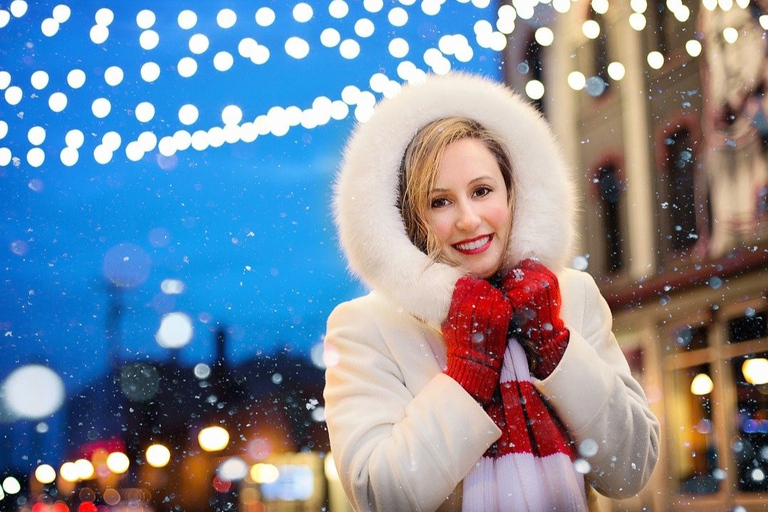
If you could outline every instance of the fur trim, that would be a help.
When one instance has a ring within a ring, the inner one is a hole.
[[[347,145],[335,186],[334,209],[341,245],[347,257],[350,269],[370,287],[378,290],[407,311],[438,326],[446,316],[456,280],[462,276],[462,270],[440,263],[433,263],[409,241],[397,206],[399,172],[402,156],[410,141],[420,128],[432,121],[445,117],[460,116],[476,120],[503,139],[509,153],[515,178],[515,217],[508,252],[508,264],[513,265],[526,258],[536,258],[556,273],[566,265],[571,255],[576,205],[572,178],[549,126],[535,109],[519,96],[502,85],[480,76],[459,73],[442,76],[431,76],[421,83],[405,85],[397,96],[381,101],[368,121],[356,127]]]

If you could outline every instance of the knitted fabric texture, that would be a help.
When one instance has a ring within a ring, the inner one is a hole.
[[[498,381],[506,344],[508,327],[512,314],[512,309],[502,293],[487,281],[466,275],[457,281],[447,319],[441,327],[447,347],[447,368],[445,373],[453,378],[481,404],[489,402]]]
[[[514,311],[513,324],[524,345],[533,374],[540,379],[544,379],[552,373],[562,358],[569,342],[570,334],[560,317],[561,297],[557,276],[540,263],[532,259],[526,259],[507,273],[503,280],[502,288]]]
[[[587,506],[583,475],[575,469],[576,450],[564,427],[532,384],[526,354],[516,338],[510,338],[502,363],[501,380],[490,403],[484,407],[502,431],[502,435],[488,450],[464,479],[462,510],[466,512],[521,511],[538,512],[543,511],[578,512],[587,511]]]

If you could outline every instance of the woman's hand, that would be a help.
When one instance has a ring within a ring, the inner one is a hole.
[[[527,354],[533,374],[539,379],[543,379],[550,375],[560,361],[567,347],[570,335],[560,316],[561,297],[558,280],[554,274],[542,264],[532,259],[526,259],[509,271],[503,280],[502,289],[513,310],[513,334],[518,337]]]
[[[501,365],[507,342],[507,335],[513,309],[500,291],[484,280],[466,275],[457,281],[448,315],[441,327],[447,348],[447,368],[444,372],[455,380],[481,404],[485,404],[491,399],[494,389],[499,383]]]

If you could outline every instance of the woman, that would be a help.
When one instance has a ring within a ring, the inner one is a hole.
[[[325,404],[332,451],[345,490],[355,510],[586,510],[595,501],[592,489],[616,499],[634,495],[647,483],[658,455],[658,425],[611,332],[610,310],[589,275],[565,268],[572,247],[575,200],[570,179],[550,130],[537,112],[504,87],[477,76],[455,74],[404,87],[397,96],[379,103],[372,118],[358,128],[348,143],[335,194],[336,219],[342,246],[352,269],[372,290],[368,295],[337,306],[329,319],[325,346],[327,362]]]

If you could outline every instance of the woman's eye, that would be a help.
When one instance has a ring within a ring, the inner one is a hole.
[[[431,208],[439,208],[448,204],[448,203],[447,199],[443,198],[437,198],[432,200],[430,204]]]
[[[491,187],[483,186],[478,188],[475,192],[475,196],[480,197],[482,197],[487,195],[492,191]]]

